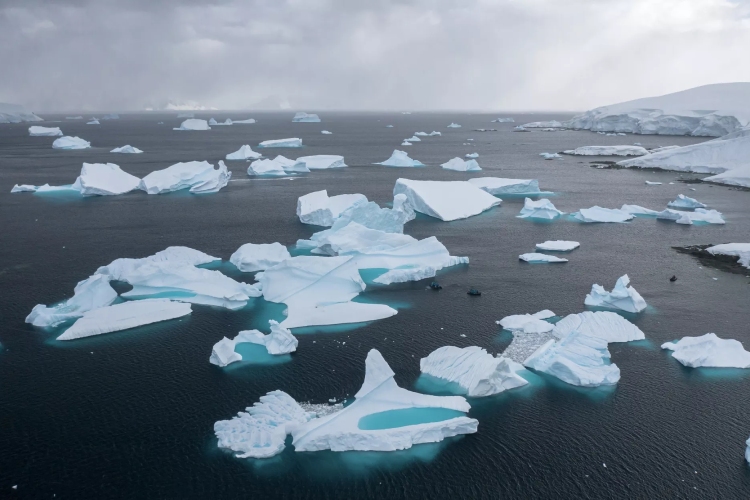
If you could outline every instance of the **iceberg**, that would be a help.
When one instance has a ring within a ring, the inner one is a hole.
[[[467,172],[472,171],[480,171],[482,170],[475,159],[466,160],[466,161],[458,157],[456,157],[441,165],[444,169]]]
[[[121,303],[103,307],[88,311],[61,335],[56,340],[70,340],[119,331],[167,320],[173,319],[187,315],[191,313],[191,305],[164,299],[151,299]]]
[[[322,190],[302,196],[298,198],[296,214],[302,223],[323,226],[332,226],[335,220],[346,210],[357,205],[367,203],[367,198],[361,194],[345,194],[329,197],[326,190]]]
[[[556,159],[560,159],[563,157],[558,153],[548,153],[544,152],[546,153],[540,153],[540,156],[544,158],[542,159],[549,160]]]
[[[528,123],[521,125],[525,128],[551,128],[553,129],[558,128],[562,128],[565,126],[562,122],[555,120],[549,121],[540,121]]]
[[[506,117],[503,117],[499,118],[491,120],[492,123],[514,123],[514,119],[512,118]]]
[[[568,259],[558,257],[539,253],[527,253],[519,255],[519,259],[529,263],[561,263],[568,262]]]
[[[86,149],[91,147],[90,142],[83,140],[78,137],[64,136],[57,139],[53,142],[52,147],[55,149],[71,150],[75,150]]]
[[[668,209],[660,212],[656,215],[657,219],[672,220],[679,224],[692,225],[696,223],[703,224],[726,224],[721,213],[715,210],[710,210],[698,208],[692,212]]]
[[[344,157],[337,155],[315,155],[311,156],[306,156],[297,158],[297,162],[303,162],[309,170],[328,169],[345,167],[347,166],[344,162]]]
[[[525,127],[521,126],[516,126],[513,128],[513,132],[529,132]]]
[[[21,185],[17,184],[15,184],[13,188],[12,188],[10,192],[12,193],[27,192],[36,192],[38,188],[38,186],[22,184]]]
[[[635,216],[659,216],[662,212],[650,209],[636,205],[632,205],[624,204],[620,210],[628,213]]]
[[[82,120],[83,118],[83,116],[79,116],[81,115],[77,116],[66,116],[65,119],[68,120]]]
[[[661,348],[673,351],[672,356],[685,366],[694,368],[701,367],[736,368],[750,368],[750,352],[746,351],[741,342],[733,339],[721,339],[714,333],[708,333],[701,336],[693,337],[684,337],[680,340],[675,342],[669,342],[662,344]]]
[[[5,103],[0,103],[0,123],[15,123],[39,121],[43,121],[44,120],[33,113],[26,110],[22,105]]]
[[[401,144],[401,146],[409,146],[413,145],[411,143],[407,141],[403,141]]]
[[[286,247],[277,242],[268,244],[256,244],[248,243],[243,245],[231,255],[230,262],[243,272],[251,272],[262,271],[292,257]]]
[[[419,131],[414,133],[414,136],[428,136],[429,134],[423,131]],[[408,138],[407,140],[409,140]]]
[[[713,255],[721,255],[737,257],[738,259],[738,264],[747,268],[750,269],[750,243],[729,243],[707,247],[706,251]]]
[[[293,118],[291,122],[298,123],[304,122],[307,123],[317,123],[322,122],[317,114],[310,114],[303,112],[297,112]]]
[[[640,312],[647,307],[647,303],[635,289],[629,285],[630,281],[626,273],[618,279],[615,286],[611,292],[607,292],[601,285],[596,284],[592,285],[591,291],[586,297],[584,302],[586,306],[601,307],[622,310],[627,312],[636,313]]]
[[[562,153],[572,155],[597,156],[638,156],[647,155],[648,151],[644,148],[640,146],[620,145],[616,146],[586,146],[577,148],[573,150],[567,150]]]
[[[205,253],[188,247],[178,246],[171,246],[150,256],[136,259],[132,258],[118,258],[108,265],[98,268],[95,274],[109,276],[112,280],[125,281],[125,276],[142,265],[149,263],[160,262],[168,262],[172,264],[178,264],[192,266],[197,266],[216,262],[222,260],[220,258],[211,256]]]
[[[570,215],[581,222],[588,223],[606,222],[619,223],[623,223],[631,220],[635,217],[628,212],[618,209],[611,209],[596,206],[586,209],[582,209]]]
[[[320,232],[313,235],[310,240],[298,240],[297,248],[311,248],[311,254],[332,255],[345,255],[361,252],[385,251],[418,241],[410,236],[395,232],[386,232],[381,230],[369,228],[353,221],[348,221],[345,225]]]
[[[109,114],[105,114],[101,119],[104,120],[113,120],[118,119],[120,118],[119,114],[113,113]]]
[[[432,131],[432,132],[427,135],[430,136],[440,136],[442,135],[441,132],[436,131]]]
[[[394,150],[390,158],[382,162],[377,162],[376,165],[382,165],[392,167],[419,167],[424,166],[424,164],[416,160],[411,159],[406,152],[398,150]]]
[[[668,203],[667,206],[673,208],[681,208],[690,209],[701,208],[705,208],[708,206],[692,198],[686,196],[682,194],[679,194],[677,199]]]
[[[284,170],[283,165],[275,160],[267,159],[259,159],[253,161],[247,169],[247,174],[250,176],[284,176],[288,173]]]
[[[38,327],[54,327],[72,319],[80,318],[85,313],[112,304],[117,298],[117,292],[110,286],[108,277],[96,274],[77,284],[74,291],[74,296],[57,305],[50,307],[40,304],[36,305],[24,321]]]
[[[465,157],[474,159],[479,157],[478,153],[474,152],[476,153],[469,153],[465,155]]]
[[[93,119],[87,122],[86,124],[89,125],[100,125],[100,123],[98,119],[94,118]]]
[[[231,175],[223,161],[219,160],[219,169],[214,169],[214,166],[206,161],[180,162],[165,169],[152,172],[144,177],[140,183],[140,189],[150,194],[161,194],[186,189],[193,193],[210,193],[217,192],[228,184]]]
[[[468,182],[485,191],[495,196],[502,195],[528,195],[539,194],[541,193],[537,179],[515,179],[491,177],[481,177],[479,178],[469,179]]]
[[[124,194],[139,188],[141,181],[140,179],[121,170],[119,166],[111,163],[103,164],[95,164],[83,163],[81,173],[75,184],[80,186],[80,193],[85,196],[96,195],[117,195]]]
[[[213,118],[211,118],[208,122],[209,127],[210,126],[229,126],[233,124],[232,120],[228,118],[223,122],[218,122]]]
[[[544,198],[534,201],[529,198],[525,198],[524,202],[524,206],[517,217],[520,218],[524,218],[544,220],[553,220],[563,214],[565,213],[556,209],[556,208],[549,199]]]
[[[636,326],[618,314],[606,311],[595,312],[591,311],[586,311],[581,313],[571,314],[556,323],[552,332],[556,338],[561,339],[573,332],[578,332],[584,335],[600,339],[608,342],[626,342],[644,340],[646,335]]]
[[[421,139],[415,135],[409,138],[405,139],[404,138],[404,142],[421,142]]]
[[[302,140],[298,138],[286,138],[288,139],[267,140],[260,143],[258,147],[265,148],[293,148],[302,147]]]
[[[322,129],[321,134],[326,135],[332,135],[332,132],[331,132],[327,130],[323,130]]]
[[[52,137],[57,136],[62,136],[63,134],[59,127],[50,127],[34,126],[30,126],[29,129],[29,135],[33,137],[34,136]]]
[[[489,396],[525,385],[529,383],[517,373],[525,370],[521,364],[504,357],[494,357],[482,348],[474,346],[463,348],[451,346],[445,346],[434,351],[420,361],[420,369],[423,373],[458,384],[471,397],[480,397]]]
[[[256,122],[256,120],[252,118],[248,118],[250,119],[232,121],[233,124],[255,124]]]
[[[555,240],[548,240],[543,243],[536,244],[536,249],[544,251],[549,251],[566,252],[571,251],[579,247],[580,243],[575,241]]]
[[[243,359],[241,355],[235,351],[236,345],[242,343],[252,343],[264,346],[269,354],[274,355],[279,355],[288,354],[295,351],[298,345],[298,341],[289,330],[280,326],[277,321],[269,320],[271,333],[266,335],[257,330],[252,330],[242,331],[233,339],[229,339],[225,337],[214,345],[209,361],[212,364],[223,367]]]
[[[469,182],[463,181],[420,181],[400,178],[396,182],[393,192],[394,196],[401,194],[405,195],[410,206],[418,212],[446,221],[451,221],[471,217],[500,204],[502,200],[498,199]]]
[[[447,128],[461,128],[461,125],[460,125],[456,123],[452,123],[448,125]]]
[[[186,131],[202,131],[211,129],[207,121],[202,119],[190,118],[182,122],[181,126],[173,129],[173,130]]]
[[[646,181],[645,182],[646,185],[652,185],[650,186],[656,185],[660,185],[664,184],[660,182]]]
[[[290,173],[309,173],[310,171],[306,163],[299,158],[295,160],[289,159],[281,155],[277,155],[273,161],[277,163],[282,167],[285,172]]]
[[[137,148],[133,147],[129,145],[127,145],[117,148],[116,148],[110,151],[112,153],[119,153],[138,154],[143,153],[143,151]]]
[[[551,332],[555,326],[551,323],[543,320],[553,317],[554,313],[548,310],[544,310],[533,314],[520,314],[507,316],[496,322],[496,324],[500,325],[504,330],[508,330],[515,333],[532,334],[537,334]]]
[[[226,155],[225,160],[238,160],[257,159],[261,158],[261,154],[253,151],[249,145],[243,145],[236,152],[232,153]]]

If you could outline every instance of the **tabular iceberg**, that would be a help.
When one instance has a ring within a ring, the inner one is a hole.
[[[452,123],[448,125],[447,128],[461,128],[461,125],[460,125],[456,123]]]
[[[173,319],[187,315],[191,313],[191,305],[164,299],[151,299],[128,302],[102,307],[88,311],[61,335],[56,340],[70,340],[124,330],[158,322]]]
[[[279,243],[275,242],[270,244],[256,244],[248,243],[243,245],[231,255],[230,262],[236,266],[241,272],[251,272],[262,271],[292,257],[286,247]]]
[[[568,259],[558,257],[539,253],[527,253],[519,255],[519,259],[529,263],[561,263],[568,262]]]
[[[390,158],[382,162],[378,162],[374,164],[387,166],[392,167],[419,167],[424,166],[424,164],[416,160],[411,159],[406,152],[398,150],[394,150]]]
[[[317,123],[322,122],[317,114],[309,114],[305,112],[297,112],[293,118],[291,122],[298,123],[302,122],[309,123]]]
[[[117,148],[116,148],[110,151],[112,153],[117,153],[138,154],[143,153],[143,151],[139,149],[129,145],[127,145]]]
[[[626,342],[644,340],[646,336],[639,328],[618,314],[611,312],[599,312],[585,311],[585,312],[569,315],[556,323],[552,332],[554,336],[560,339],[573,332],[578,332],[584,335],[601,339],[607,342]]]
[[[444,169],[467,172],[470,171],[480,171],[482,170],[475,159],[466,160],[466,161],[458,157],[456,157],[441,165]]]
[[[672,220],[679,224],[692,225],[696,223],[701,224],[726,224],[721,213],[715,210],[710,210],[698,208],[692,212],[667,209],[661,212],[656,215],[657,219]]]
[[[211,118],[208,122],[209,127],[210,126],[229,126],[233,124],[232,120],[228,118],[223,122],[218,122],[213,118]]]
[[[264,346],[269,354],[274,355],[279,355],[288,354],[295,351],[298,345],[298,340],[293,336],[289,330],[280,326],[278,322],[271,320],[269,321],[271,333],[266,335],[258,330],[252,330],[242,331],[233,339],[229,339],[225,337],[214,345],[209,361],[212,364],[223,367],[243,359],[241,355],[235,351],[236,345],[242,343],[252,343]]]
[[[306,156],[297,158],[297,162],[304,162],[308,169],[312,170],[323,169],[328,169],[345,167],[347,166],[344,162],[344,157],[337,155],[315,155],[311,156]]]
[[[302,139],[296,138],[285,138],[287,139],[268,140],[261,142],[258,147],[265,148],[293,148],[302,147]]]
[[[254,152],[249,145],[242,145],[236,152],[227,154],[226,156],[226,160],[237,160],[258,159],[262,157],[261,153]]]
[[[111,305],[118,296],[109,283],[109,278],[96,274],[77,284],[74,291],[74,296],[61,303],[51,307],[40,304],[35,306],[24,322],[40,327],[54,327],[66,321],[81,317],[85,312]]]
[[[83,163],[82,170],[77,182],[80,186],[80,191],[82,195],[117,195],[124,194],[139,188],[140,179],[121,170],[119,166],[111,163],[103,164],[93,164]]]
[[[635,313],[642,311],[647,307],[647,304],[640,294],[632,287],[628,286],[630,282],[627,274],[620,277],[617,281],[615,286],[611,292],[607,292],[601,285],[596,284],[592,285],[591,291],[586,297],[584,302],[586,306],[602,307],[621,310],[628,312]]]
[[[623,223],[631,220],[635,217],[629,213],[619,209],[610,209],[596,206],[586,209],[582,209],[570,215],[581,222],[588,223],[604,223],[608,222],[617,223]]]
[[[445,346],[434,351],[420,361],[420,372],[456,383],[463,388],[469,397],[480,397],[493,395],[511,389],[523,386],[529,383],[517,373],[525,370],[521,364],[507,358],[501,357],[494,357],[482,348],[474,346],[462,348],[451,346]]]
[[[571,251],[579,247],[580,243],[575,241],[555,240],[549,240],[542,243],[535,245],[538,250],[546,251],[550,251],[565,252]]]
[[[661,182],[645,181],[645,184],[651,186],[660,185],[664,184]]]
[[[564,154],[573,155],[598,156],[636,156],[647,155],[648,151],[644,148],[640,146],[620,145],[615,146],[590,146],[580,147],[573,150],[568,150],[564,151]]]
[[[47,137],[62,136],[63,134],[59,127],[50,127],[34,126],[30,126],[29,129],[29,136],[42,136]]]
[[[750,352],[746,351],[741,342],[733,339],[721,339],[713,333],[709,333],[696,337],[684,337],[680,340],[675,342],[669,342],[662,344],[661,348],[673,351],[672,356],[682,364],[689,367],[714,367],[737,368],[750,368]]]
[[[553,220],[563,214],[565,213],[556,209],[556,208],[549,199],[544,198],[534,201],[529,198],[525,198],[524,202],[524,206],[517,217],[520,218],[524,218],[544,220]]]
[[[543,152],[545,153],[540,153],[540,157],[541,155],[545,160],[560,159],[563,157],[558,153],[549,153]]]
[[[469,179],[468,182],[485,191],[495,196],[502,195],[526,195],[539,194],[541,193],[537,179],[515,179],[491,177],[481,177],[479,178]]]
[[[687,209],[704,208],[708,206],[692,198],[686,196],[682,194],[679,194],[677,199],[668,203],[667,206],[673,208],[685,208]]]
[[[750,243],[728,243],[724,244],[716,245],[706,248],[706,251],[713,255],[721,255],[734,256],[738,258],[738,264],[750,269]]]
[[[173,130],[186,131],[202,131],[211,129],[206,120],[190,118],[182,122],[181,126],[173,129]]]
[[[400,178],[396,182],[393,191],[394,195],[405,194],[409,204],[416,211],[445,221],[451,221],[471,217],[500,204],[502,200],[498,199],[469,182],[463,181],[420,181]]]
[[[310,158],[308,157],[304,157],[293,160],[287,158],[281,155],[277,155],[273,161],[281,165],[285,172],[290,173],[309,173],[310,170],[305,162],[302,158]]]
[[[84,140],[78,137],[64,136],[57,139],[53,142],[52,147],[55,149],[71,150],[75,150],[86,149],[91,147],[90,142]]]
[[[298,198],[296,213],[302,223],[324,226],[331,226],[341,213],[348,209],[357,205],[367,203],[367,198],[361,194],[345,194],[329,197],[326,190],[322,190],[302,196]]]
[[[213,165],[205,161],[197,161],[178,163],[162,170],[155,171],[147,175],[141,180],[140,188],[150,194],[161,194],[189,188],[191,193],[210,193],[217,192],[228,184],[231,174],[224,163],[220,160],[218,169],[214,169]]]

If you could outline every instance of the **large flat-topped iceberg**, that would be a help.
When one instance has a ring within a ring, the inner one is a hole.
[[[355,401],[338,412],[302,423],[291,428],[295,451],[317,451],[329,449],[333,451],[393,451],[407,449],[417,444],[441,441],[448,437],[477,432],[478,421],[464,415],[471,407],[462,396],[435,396],[419,394],[400,388],[394,380],[394,373],[377,350],[373,349],[367,354],[365,379],[361,388],[355,396]],[[398,415],[413,413],[415,409],[423,409],[424,423],[398,422]],[[445,417],[439,420],[429,417],[432,412]]]
[[[284,139],[269,140],[263,141],[257,146],[263,148],[295,148],[302,147],[302,139],[296,138],[288,138]]]
[[[357,205],[367,203],[367,198],[361,194],[345,194],[329,197],[326,190],[322,190],[302,196],[298,198],[296,213],[302,223],[324,226],[331,226],[341,213]]]
[[[456,123],[451,122],[447,127],[448,128],[461,128],[461,125]]]
[[[243,272],[252,272],[261,271],[274,266],[291,257],[289,252],[286,247],[279,243],[275,242],[270,244],[256,244],[248,243],[243,245],[231,255],[230,262]]]
[[[542,243],[535,245],[538,250],[546,251],[550,251],[565,252],[571,251],[579,247],[580,243],[575,241],[555,240],[549,240]]]
[[[477,161],[473,159],[466,160],[456,157],[441,165],[443,169],[466,172],[473,171],[480,171],[482,170]]]
[[[29,136],[41,136],[46,137],[63,136],[62,130],[58,127],[50,127],[34,126],[30,126],[29,129]]]
[[[684,337],[680,340],[675,342],[669,342],[662,344],[661,348],[673,351],[672,356],[685,366],[696,368],[697,367],[750,368],[750,352],[746,351],[741,342],[733,339],[721,339],[713,333],[709,333],[696,337]]]
[[[44,120],[33,113],[26,110],[22,105],[6,103],[0,103],[0,123],[14,123],[29,122],[42,121]]]
[[[398,150],[394,150],[390,158],[382,162],[378,162],[374,164],[387,166],[392,167],[420,167],[424,166],[424,164],[416,160],[411,159],[406,152]]]
[[[686,196],[682,194],[679,194],[677,199],[668,203],[667,206],[673,208],[695,209],[696,208],[706,208],[706,205],[692,198]]]
[[[309,114],[305,112],[297,112],[291,121],[297,123],[303,122],[308,123],[317,123],[322,122],[317,114]]]
[[[420,361],[420,372],[458,384],[471,397],[479,397],[488,396],[525,385],[529,382],[522,377],[518,373],[525,370],[522,365],[505,357],[494,357],[482,348],[474,346],[463,348],[451,346],[445,346],[434,351]]]
[[[596,284],[592,285],[591,291],[586,297],[584,302],[587,306],[607,308],[621,310],[628,312],[635,313],[642,311],[647,307],[647,303],[637,291],[631,286],[629,286],[630,281],[627,274],[620,277],[617,281],[615,286],[611,292],[607,292],[601,285]]]
[[[446,221],[451,221],[471,217],[500,204],[501,201],[473,184],[465,181],[421,181],[400,178],[396,182],[393,192],[394,196],[400,194],[406,195],[409,205],[419,212]]]
[[[517,217],[520,218],[524,218],[542,220],[553,220],[565,213],[558,210],[549,199],[543,198],[536,201],[532,200],[529,198],[525,198],[524,202],[524,206]]]
[[[469,179],[468,182],[485,191],[495,196],[502,195],[526,195],[541,194],[540,190],[538,180],[534,179],[519,179],[488,177],[477,178]]]
[[[126,146],[119,147],[114,149],[109,152],[113,153],[137,154],[143,153],[143,151],[130,145],[124,145]]]
[[[297,162],[303,162],[309,170],[328,169],[345,167],[347,166],[344,162],[344,157],[337,155],[315,155],[311,156],[306,156],[297,158]]]
[[[582,209],[570,215],[581,222],[588,223],[623,223],[631,220],[635,217],[628,212],[618,209],[611,209],[596,206],[586,209]]]
[[[298,345],[298,341],[289,330],[280,326],[278,322],[271,320],[269,321],[271,333],[267,335],[257,330],[250,330],[242,331],[233,339],[229,339],[225,337],[214,345],[209,361],[212,364],[223,367],[235,362],[243,360],[242,355],[234,351],[238,343],[251,343],[264,346],[269,354],[274,355],[279,355],[288,354],[295,351]]]
[[[203,131],[211,129],[207,121],[202,119],[189,118],[181,123],[180,127],[173,128],[173,130],[184,131]]]
[[[217,192],[228,184],[231,175],[223,161],[219,161],[219,168],[215,170],[213,165],[205,161],[193,161],[175,164],[165,169],[152,172],[141,180],[140,188],[150,194],[161,194],[186,189],[193,193],[210,193]]]
[[[109,283],[109,278],[101,275],[94,275],[76,284],[74,296],[56,305],[50,307],[40,304],[35,306],[24,322],[40,327],[55,327],[67,321],[81,317],[85,312],[111,305],[117,298],[117,294]]]
[[[54,149],[71,150],[75,150],[86,149],[91,147],[90,142],[84,140],[78,137],[64,136],[57,139],[53,142],[52,146]]]
[[[611,312],[598,312],[587,311],[580,313],[568,315],[556,323],[552,332],[556,338],[562,339],[572,332],[578,332],[590,337],[595,337],[610,342],[626,342],[644,340],[646,336],[639,328],[618,314]]]
[[[728,243],[726,244],[716,245],[706,248],[706,251],[713,255],[718,255],[733,256],[738,258],[738,264],[750,269],[750,243]]]
[[[750,83],[724,83],[703,86],[662,96],[639,99],[597,108],[577,116],[566,122],[566,127],[605,132],[624,132],[644,134],[710,136],[721,136],[748,125],[750,118]]]
[[[539,253],[527,253],[519,255],[519,260],[521,260],[530,263],[563,263],[568,262],[568,259],[558,257]]]
[[[564,154],[572,155],[595,156],[639,156],[648,154],[648,150],[640,146],[620,145],[615,146],[586,146],[577,148],[573,150],[568,150],[564,151]]]
[[[191,313],[191,306],[185,303],[175,302],[165,299],[152,299],[146,300],[133,301],[102,307],[88,311],[61,335],[56,340],[70,340],[119,331],[185,316]]]
[[[121,170],[119,166],[111,163],[103,164],[95,164],[83,163],[81,174],[76,182],[80,185],[80,191],[82,195],[117,195],[124,194],[139,188],[141,180],[134,176]]]
[[[257,159],[262,157],[261,153],[254,152],[249,145],[242,145],[236,152],[230,153],[225,156],[226,160],[238,160]]]
[[[667,209],[661,212],[656,215],[657,219],[672,220],[679,224],[691,225],[696,224],[726,224],[721,213],[715,210],[710,210],[698,208],[691,212],[686,211]]]

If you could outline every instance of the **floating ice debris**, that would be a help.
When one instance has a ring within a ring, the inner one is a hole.
[[[85,196],[94,195],[117,195],[124,194],[139,188],[140,179],[121,170],[119,166],[111,163],[103,164],[95,164],[83,163],[81,173],[75,184],[80,185],[80,193]]]
[[[636,156],[647,155],[648,151],[644,148],[639,146],[621,145],[616,146],[586,146],[577,148],[573,150],[568,150],[564,151],[565,154],[572,155],[599,156]]]
[[[528,128],[551,128],[555,129],[556,128],[560,128],[564,127],[563,123],[559,121],[555,120],[549,121],[542,121],[527,123],[522,126]]]
[[[93,119],[87,122],[86,124],[89,125],[100,125],[100,123],[98,119],[94,118]]]
[[[529,198],[525,198],[524,206],[517,218],[524,218],[546,220],[552,220],[565,213],[556,209],[556,208],[549,199],[544,198],[534,201]]]
[[[252,124],[256,123],[256,120],[252,118],[248,118],[250,119],[241,120],[237,120],[231,122],[234,124]]]
[[[673,351],[672,357],[685,366],[696,368],[701,367],[750,368],[750,352],[746,351],[741,342],[733,339],[721,339],[713,333],[708,333],[701,336],[693,337],[684,337],[680,340],[675,342],[669,342],[662,344],[661,348]]]
[[[231,256],[229,260],[233,264],[242,272],[251,272],[262,271],[292,257],[286,247],[277,242],[268,244],[258,244],[248,243],[243,245],[236,251]]]
[[[287,158],[281,155],[278,155],[272,160],[281,166],[285,172],[290,173],[309,173],[310,170],[304,160],[313,157],[303,157],[293,160]]]
[[[746,444],[745,459],[749,464],[750,462],[750,438],[748,438],[748,439],[745,444]]]
[[[381,253],[417,241],[415,238],[395,232],[386,232],[381,230],[369,228],[350,220],[339,226],[337,219],[332,229],[318,232],[313,235],[310,240],[298,240],[297,248],[311,249],[311,254],[330,255],[348,255],[363,252],[376,252]]]
[[[506,117],[503,117],[499,118],[491,120],[492,123],[514,123],[514,119],[512,118]]]
[[[229,126],[233,124],[232,120],[228,118],[223,122],[218,122],[213,118],[211,118],[208,122],[209,127],[210,126]]]
[[[502,195],[518,195],[522,194],[526,195],[541,194],[537,179],[514,179],[491,177],[482,177],[477,178],[469,179],[468,182],[485,191],[495,196]]]
[[[393,190],[394,195],[405,194],[409,204],[416,211],[445,221],[449,221],[471,217],[500,204],[502,200],[498,199],[469,182],[463,181],[420,181],[401,178],[397,180]]]
[[[479,157],[479,154],[475,152],[476,153],[469,153],[465,155],[465,157],[474,159]]]
[[[210,363],[221,367],[224,367],[234,362],[241,361],[242,357],[239,353],[235,352],[236,342],[237,339],[231,339],[224,337],[214,345],[209,360]]]
[[[688,209],[701,208],[705,208],[708,206],[692,198],[686,196],[682,194],[679,194],[677,199],[668,203],[667,206],[673,208],[684,208]]]
[[[611,209],[596,206],[586,209],[581,209],[577,212],[571,214],[574,218],[582,222],[589,223],[605,222],[622,223],[632,220],[635,217],[629,213],[619,209]]]
[[[108,277],[95,274],[77,284],[74,291],[74,296],[54,306],[48,307],[42,304],[36,305],[24,322],[40,327],[54,327],[66,321],[81,317],[85,312],[111,305],[117,297],[117,293],[110,286]]]
[[[205,161],[197,161],[177,163],[165,169],[152,172],[141,180],[140,188],[150,194],[161,194],[189,188],[191,193],[210,193],[217,192],[228,184],[231,175],[223,161],[219,160],[219,169],[214,169],[213,165]]]
[[[256,159],[247,167],[247,174],[251,176],[283,176],[288,174],[284,169],[283,165],[275,160],[267,159]]]
[[[658,213],[657,219],[674,220],[677,224],[693,225],[694,223],[705,224],[726,224],[721,213],[715,210],[710,210],[698,208],[692,212],[668,209]]]
[[[173,130],[188,131],[186,130],[199,131],[210,130],[211,128],[206,120],[190,118],[182,122],[181,126],[173,129]]]
[[[308,123],[315,123],[322,122],[317,114],[309,114],[305,112],[297,112],[291,121],[297,123],[303,122]]]
[[[626,273],[618,279],[615,286],[611,292],[607,292],[601,285],[596,284],[592,285],[591,291],[585,298],[585,305],[599,307],[622,310],[627,312],[636,313],[642,311],[647,307],[647,303],[633,287],[628,286],[630,281]]]
[[[415,135],[409,138],[405,139],[404,138],[404,142],[421,142],[421,139]]]
[[[560,159],[563,157],[558,153],[548,153],[544,152],[546,153],[540,153],[540,157],[541,155],[545,160]]]
[[[470,397],[479,397],[488,396],[525,385],[529,383],[517,373],[525,370],[521,364],[504,357],[494,357],[482,348],[474,346],[463,348],[451,346],[445,346],[434,351],[420,361],[420,372],[455,383],[462,387]]]
[[[302,196],[298,198],[296,213],[302,223],[324,226],[331,226],[341,213],[350,208],[356,205],[369,202],[363,194],[345,194],[329,197],[326,190],[321,190]]]
[[[406,152],[398,150],[394,150],[390,158],[382,162],[378,162],[374,164],[387,166],[392,167],[419,167],[424,166],[424,164],[416,160],[411,159]]]
[[[288,354],[295,351],[298,345],[298,341],[289,330],[280,326],[278,322],[271,320],[269,321],[271,333],[266,335],[258,330],[252,330],[242,331],[233,339],[229,339],[225,337],[214,345],[209,361],[212,364],[223,367],[234,362],[243,360],[241,355],[235,351],[237,344],[244,343],[252,343],[264,346],[269,354],[274,355],[279,355]]]
[[[706,251],[713,255],[720,255],[733,256],[738,258],[738,264],[750,269],[750,243],[728,243],[724,244],[716,245],[706,248]]]
[[[296,138],[286,138],[288,139],[267,140],[260,143],[258,147],[265,148],[283,148],[295,148],[302,147],[302,139]]]
[[[527,253],[519,255],[519,259],[529,263],[561,263],[568,262],[568,259],[558,257],[539,253]]]
[[[660,185],[664,184],[662,182],[646,181],[645,180],[645,184],[648,185]]]
[[[185,316],[191,313],[191,305],[164,299],[151,299],[147,300],[132,301],[106,306],[88,311],[61,335],[56,340],[70,340],[123,330]]]
[[[305,156],[297,158],[297,162],[304,162],[309,170],[330,169],[344,167],[348,166],[344,163],[344,157],[339,155],[314,155],[312,156]]]
[[[481,167],[479,166],[476,160],[472,159],[468,160],[464,160],[458,157],[456,157],[441,165],[444,169],[467,172],[472,171],[482,171]]]
[[[64,136],[57,139],[53,142],[52,146],[54,149],[73,150],[86,149],[91,147],[90,142],[83,140],[78,137]]]
[[[326,135],[332,135],[332,132],[331,132],[327,130],[323,130],[322,129],[321,134]]]
[[[47,137],[62,136],[63,134],[59,127],[50,127],[34,126],[30,126],[29,129],[29,136],[40,136]]]
[[[452,123],[448,125],[447,128],[459,128],[462,126],[456,123]]]
[[[242,145],[236,152],[232,153],[226,155],[226,160],[237,160],[258,159],[262,157],[261,153],[254,152],[249,145]]]
[[[504,329],[515,333],[532,334],[544,333],[552,331],[554,327],[553,324],[544,320],[554,316],[553,312],[548,310],[544,310],[533,314],[520,314],[507,316],[496,322]]]
[[[116,148],[110,151],[112,153],[119,153],[138,154],[143,153],[143,151],[139,149],[129,145],[127,145],[117,148]]]
[[[403,141],[401,144],[401,146],[409,146],[413,145],[411,143],[407,141]]]
[[[513,128],[513,132],[529,132],[527,129],[522,126],[516,126]]]
[[[536,244],[536,249],[544,251],[549,251],[566,252],[571,251],[579,247],[580,243],[575,241],[555,240],[548,240],[543,243]]]

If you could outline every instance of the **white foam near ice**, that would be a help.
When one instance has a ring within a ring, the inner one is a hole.
[[[329,197],[326,190],[321,190],[302,196],[298,198],[296,214],[302,223],[324,226],[331,226],[341,213],[355,205],[367,203],[367,198],[361,194],[345,194]]]
[[[637,291],[631,286],[629,286],[630,280],[627,273],[618,279],[612,291],[608,292],[600,285],[594,283],[590,292],[586,297],[584,302],[586,306],[601,307],[620,310],[628,312],[635,313],[642,311],[647,307],[647,303]]]
[[[502,200],[498,199],[467,181],[421,181],[400,178],[395,183],[393,195],[404,194],[410,206],[418,212],[446,221],[458,220],[476,215],[500,204]]]
[[[39,136],[44,137],[48,137],[63,136],[62,130],[58,127],[31,126],[29,129],[29,135],[33,137]]]
[[[57,139],[53,142],[52,147],[53,149],[70,150],[77,150],[90,148],[91,146],[90,142],[84,140],[78,137],[65,136]]]
[[[129,145],[124,145],[126,146],[119,147],[114,149],[109,152],[113,153],[137,154],[143,153],[143,151],[139,149]]]
[[[549,199],[543,198],[535,201],[525,197],[524,206],[517,217],[522,218],[545,220],[553,220],[565,213],[556,208]]]
[[[230,256],[230,262],[243,272],[251,272],[262,271],[292,257],[285,246],[277,242],[268,244],[258,244],[248,243],[243,245]]]
[[[694,368],[701,367],[734,368],[750,368],[750,354],[739,341],[732,339],[723,339],[712,333],[708,333],[701,336],[693,337],[684,337],[679,341],[663,343],[661,347],[672,351],[672,357],[685,366]]]
[[[390,158],[382,162],[378,162],[374,164],[392,167],[419,167],[424,166],[424,164],[416,160],[411,159],[406,152],[398,150],[394,150]]]
[[[140,188],[150,194],[161,194],[186,189],[193,193],[214,193],[225,187],[231,177],[231,173],[221,159],[217,170],[208,161],[194,161],[177,163],[165,169],[152,172],[141,180]]]
[[[201,131],[210,130],[211,128],[206,120],[201,119],[189,118],[181,123],[180,127],[173,128],[173,130],[182,131]]]
[[[248,145],[243,145],[236,151],[232,153],[227,154],[225,158],[227,160],[237,160],[258,159],[262,157],[262,155],[252,150],[252,148]]]
[[[456,157],[441,165],[443,169],[466,172],[476,171],[480,171],[482,170],[475,159],[464,160],[458,157]]]
[[[566,252],[571,251],[579,247],[580,243],[575,241],[555,240],[549,240],[535,245],[538,250],[547,251]]]

